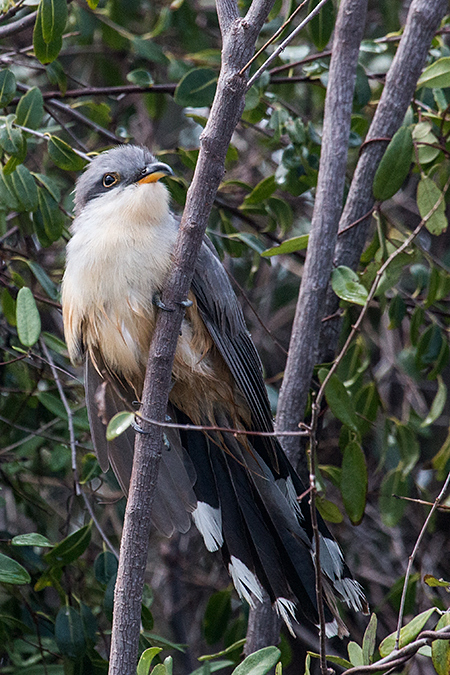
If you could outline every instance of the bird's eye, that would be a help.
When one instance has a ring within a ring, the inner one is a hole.
[[[119,180],[119,178],[118,174],[112,173],[108,173],[103,176],[103,186],[107,188],[111,187],[116,184]]]

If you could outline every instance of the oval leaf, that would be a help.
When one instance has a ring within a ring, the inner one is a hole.
[[[437,609],[433,607],[417,615],[414,619],[401,629],[400,634],[400,640],[399,645],[400,649],[412,642],[420,633],[428,620],[435,611]],[[379,651],[382,658],[383,658],[391,653],[395,647],[396,636],[396,632],[386,637],[381,643],[379,647]]]
[[[335,22],[335,12],[333,2],[331,0],[325,4],[317,15],[312,18],[309,25],[310,35],[318,51],[322,51],[328,43],[332,34]],[[308,14],[316,7],[320,0],[310,0],[308,8]]]
[[[116,576],[118,568],[118,561],[111,551],[104,551],[98,555],[94,563],[94,573],[98,582],[106,585],[112,577]]]
[[[119,436],[130,427],[133,422],[135,417],[134,413],[126,411],[122,411],[113,416],[113,417],[108,424],[106,432],[106,437],[108,441],[112,441]]]
[[[408,484],[401,470],[393,470],[386,475],[383,480],[381,485],[379,501],[379,505],[382,521],[387,527],[395,527],[401,519],[405,508],[406,502],[393,496],[408,496]]]
[[[24,346],[29,347],[33,346],[39,338],[41,330],[41,322],[39,313],[31,290],[27,287],[23,287],[18,292],[16,304],[16,321],[18,336],[20,341]]]
[[[85,167],[86,160],[76,154],[72,148],[66,143],[57,137],[52,135],[48,144],[48,152],[53,162],[61,169],[69,171],[78,171]]]
[[[53,242],[59,239],[63,231],[64,223],[64,217],[57,203],[45,188],[38,188],[38,199],[39,209],[41,214],[45,232],[50,242]]]
[[[51,565],[60,566],[68,564],[78,559],[86,549],[90,542],[91,536],[92,523],[90,523],[70,535],[58,544],[49,552],[45,556],[45,561]]]
[[[341,476],[341,490],[343,502],[347,513],[350,519],[354,525],[358,525],[363,518],[367,494],[368,482],[367,470],[364,453],[359,443],[352,441],[345,448],[343,456]]]
[[[142,87],[151,87],[154,83],[153,77],[151,75],[147,70],[143,69],[136,69],[127,74],[127,80],[133,84]]]
[[[438,675],[448,675],[450,672],[450,644],[449,640],[436,640],[432,642],[431,650],[432,648],[432,661],[437,674]],[[435,630],[439,630],[450,626],[450,612],[448,611],[442,615],[437,625]]]
[[[11,101],[14,97],[16,92],[16,80],[14,74],[8,69],[4,69],[0,71],[0,107],[2,108],[7,106]]]
[[[142,654],[139,660],[137,668],[137,675],[147,675],[150,671],[150,667],[152,662],[156,655],[162,651],[162,648],[158,647],[152,647],[145,650]]]
[[[421,428],[429,426],[433,423],[439,418],[443,411],[447,398],[447,388],[440,374],[437,378],[438,382],[438,389],[432,404],[429,412],[427,416],[421,425]]]
[[[246,657],[244,661],[233,670],[232,675],[264,675],[270,671],[277,663],[280,658],[281,654],[280,650],[273,646],[269,646],[255,652]]]
[[[19,101],[16,112],[16,124],[33,129],[37,129],[41,122],[44,113],[43,102],[43,97],[39,88],[33,86]]]
[[[352,269],[345,266],[339,266],[332,271],[331,280],[332,287],[337,296],[343,300],[362,306],[366,303],[368,297],[368,293],[365,287],[361,284],[358,276]]]
[[[83,624],[79,613],[73,607],[67,606],[60,609],[57,615],[55,623],[55,640],[62,655],[75,660],[83,656],[87,648],[87,645],[83,628]]]
[[[207,68],[197,68],[186,73],[177,86],[174,95],[175,102],[179,105],[185,107],[203,107],[211,105],[215,94],[217,83],[217,74],[214,70]]]
[[[14,560],[0,553],[0,582],[10,584],[21,585],[29,583],[31,579],[30,575],[24,567]]]
[[[30,546],[49,547],[53,547],[53,544],[49,542],[47,538],[40,534],[36,533],[28,533],[30,534],[18,535],[12,539],[11,544],[17,546]]]
[[[61,38],[66,25],[68,13],[66,0],[41,0],[40,7],[41,14],[42,36],[45,43],[48,44],[55,40]]]
[[[383,201],[391,198],[401,187],[408,174],[412,160],[413,146],[412,132],[408,127],[402,126],[395,134],[389,144],[381,160],[376,172],[373,184],[373,194],[376,200]]]
[[[444,57],[439,59],[426,68],[419,79],[417,86],[419,87],[423,86],[431,88],[443,88],[450,87],[450,57]]]
[[[30,172],[24,165],[19,165],[11,175],[11,181],[15,192],[24,210],[33,212],[37,209],[38,203],[38,191],[35,181]]]
[[[231,590],[215,592],[209,599],[205,612],[203,623],[203,628],[206,641],[209,644],[214,644],[220,640],[226,631],[228,622],[231,615]]]
[[[325,389],[325,396],[332,413],[344,424],[357,433],[358,433],[358,422],[351,399],[345,387],[339,379],[337,375],[333,373]],[[321,372],[318,377],[321,377]]]
[[[445,201],[442,197],[442,193],[432,179],[424,175],[418,184],[417,193],[417,204],[422,219],[427,217],[440,199],[439,205],[433,213],[428,219],[425,225],[429,232],[438,236],[447,229],[448,224],[445,213]]]
[[[46,43],[43,36],[42,15],[42,3],[39,4],[38,12],[34,27],[33,36],[33,47],[36,58],[43,64],[48,64],[56,59],[62,47],[62,36],[60,35],[48,43]]]
[[[260,256],[267,257],[271,257],[276,255],[287,254],[297,251],[303,250],[307,248],[309,237],[309,235],[302,235],[300,236],[291,238],[285,241],[281,244],[279,246],[273,247],[262,252]]]

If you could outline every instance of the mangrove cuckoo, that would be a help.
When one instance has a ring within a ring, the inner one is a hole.
[[[172,173],[170,167],[158,161],[146,148],[124,144],[96,156],[76,183],[75,212],[62,291],[64,326],[70,358],[75,365],[85,361],[86,398],[94,446],[102,471],[112,467],[123,490],[127,493],[133,459],[134,431],[131,427],[114,441],[106,442],[105,427],[113,415],[140,400],[150,344],[158,310],[162,309],[159,297],[168,274],[179,222],[170,209],[168,190],[158,179]],[[313,556],[314,548],[308,497],[299,498],[306,490],[274,437],[234,435],[230,433],[167,428],[152,515],[153,524],[165,535],[188,531],[192,518],[210,552],[219,549],[239,595],[253,606],[266,590],[276,610],[289,627],[304,617],[318,624]],[[174,422],[272,432],[273,423],[258,355],[244,323],[243,315],[226,273],[210,242],[205,238],[197,262],[174,360],[168,414]],[[335,595],[357,611],[367,609],[362,589],[353,578],[334,539],[319,516],[321,564],[325,591],[327,635],[346,633],[336,611]]]

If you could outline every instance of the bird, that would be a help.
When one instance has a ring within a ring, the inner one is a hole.
[[[196,264],[175,353],[166,419],[176,424],[166,429],[152,513],[152,524],[166,536],[187,531],[193,521],[210,552],[219,550],[239,596],[253,607],[267,593],[275,610],[293,634],[295,625],[304,621],[319,625],[315,585],[314,542],[309,500],[302,482],[274,436],[236,434],[222,431],[182,428],[191,425],[264,432],[273,432],[273,419],[263,378],[262,366],[228,276],[210,240],[205,235]],[[119,145],[96,155],[76,182],[73,219],[62,285],[63,324],[69,356],[74,366],[84,364],[86,401],[94,448],[102,471],[112,468],[125,495],[129,488],[136,431],[131,427],[112,441],[106,440],[106,428],[112,416],[125,409],[135,411],[141,397],[149,350],[158,312],[166,309],[160,297],[170,270],[180,219],[172,212],[168,188],[160,179],[174,174],[171,168],[157,159],[146,146]],[[336,597],[355,611],[368,611],[362,586],[353,578],[339,546],[318,513],[326,636],[349,634],[337,610]]]

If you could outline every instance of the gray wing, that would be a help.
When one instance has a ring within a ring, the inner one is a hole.
[[[87,354],[85,377],[86,403],[94,448],[100,465],[104,473],[111,466],[124,493],[127,494],[131,476],[134,451],[135,431],[130,427],[113,441],[106,441],[106,430],[109,420],[118,412],[125,410],[132,410],[133,394],[112,377],[102,365],[101,358],[96,358],[98,371]],[[182,446],[178,431],[174,429],[167,429],[159,468],[158,479],[152,510],[152,522],[161,533],[170,537],[174,531],[187,532],[191,525],[190,513],[195,509],[197,502],[193,489],[196,477],[192,463]]]
[[[273,422],[266,390],[262,375],[261,361],[246,326],[243,314],[226,272],[216,254],[210,241],[205,239],[200,251],[191,287],[196,298],[202,318],[216,346],[228,366],[239,389],[247,401],[251,412],[253,429],[261,431],[273,431]],[[272,462],[276,463],[272,438],[261,439],[261,442],[272,457]]]

